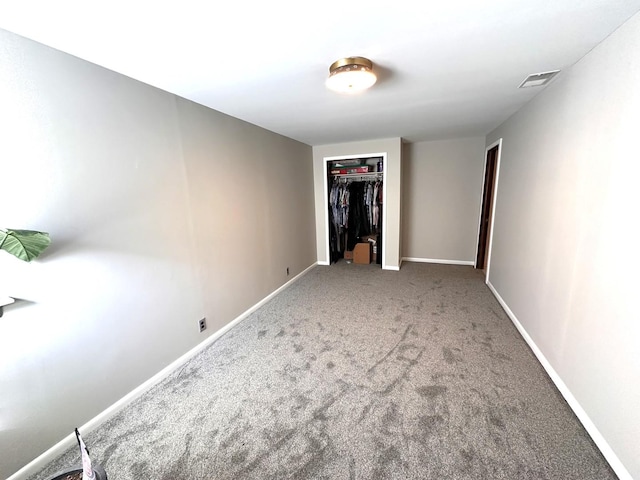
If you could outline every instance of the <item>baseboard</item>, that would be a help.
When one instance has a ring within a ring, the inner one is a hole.
[[[319,261],[318,260],[317,265],[325,266],[329,266],[330,264],[330,262],[324,261]]]
[[[509,317],[514,325],[531,349],[551,379],[561,393],[592,439],[612,468],[618,476],[620,480],[633,480],[632,477],[608,443],[599,431],[586,412],[581,406],[570,390],[533,340],[492,284],[489,281],[485,282]]]
[[[474,261],[449,260],[443,259],[418,258],[414,257],[403,257],[403,261],[413,262],[420,263],[433,263],[437,264],[460,265],[473,266],[475,265]]]
[[[307,273],[319,263],[316,262],[297,275],[220,329],[216,331],[204,340],[163,369],[120,399],[83,425],[79,429],[85,436],[112,417],[124,408],[163,380],[193,357],[210,345],[278,294]],[[24,480],[43,469],[47,464],[54,460],[69,448],[77,444],[75,433],[71,433],[32,461],[10,476],[6,480]]]

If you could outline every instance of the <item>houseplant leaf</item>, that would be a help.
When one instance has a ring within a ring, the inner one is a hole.
[[[22,260],[29,262],[40,255],[45,248],[49,245],[51,241],[48,233],[28,230],[14,230],[8,229],[6,230],[0,230],[0,250],[4,250]]]

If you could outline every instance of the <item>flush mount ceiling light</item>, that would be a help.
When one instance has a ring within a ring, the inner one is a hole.
[[[367,89],[374,85],[377,79],[372,70],[373,65],[371,61],[362,57],[348,57],[337,60],[329,68],[330,74],[326,82],[326,86],[331,90],[340,93],[357,93]]]

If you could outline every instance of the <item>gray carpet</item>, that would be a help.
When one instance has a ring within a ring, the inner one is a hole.
[[[376,267],[342,263],[314,269],[162,382],[95,431],[84,436],[94,459],[105,467],[111,480],[250,479],[610,479],[617,478],[486,286],[481,273],[469,267],[405,263],[400,272],[383,271]],[[39,479],[79,461],[75,448],[32,478]]]

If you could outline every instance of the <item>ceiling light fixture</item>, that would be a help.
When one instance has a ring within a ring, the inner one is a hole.
[[[367,89],[374,85],[377,79],[372,69],[373,65],[371,61],[362,57],[348,57],[337,60],[329,68],[330,74],[326,81],[326,86],[331,90],[340,93],[357,93]]]

